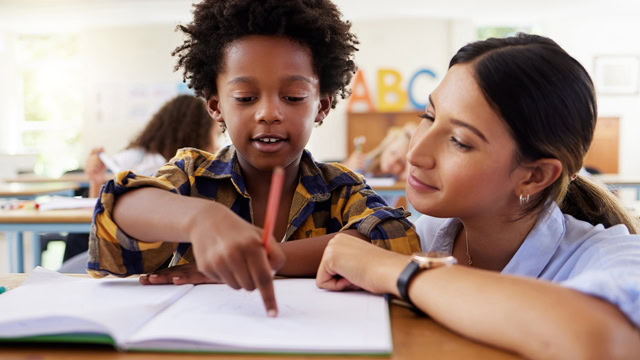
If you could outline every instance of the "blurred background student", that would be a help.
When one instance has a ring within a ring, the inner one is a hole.
[[[220,148],[222,143],[221,136],[222,132],[220,126],[215,123],[208,113],[204,101],[191,95],[178,95],[163,105],[153,116],[145,127],[125,149],[111,158],[120,170],[131,170],[138,174],[150,176],[174,156],[178,149],[186,147],[193,147],[214,153]],[[88,233],[71,233],[67,236],[62,268],[58,271],[66,273],[85,273],[88,245]],[[90,179],[89,197],[98,197],[101,185],[113,174],[107,174],[105,164],[99,159],[99,153],[103,151],[103,147],[97,147],[92,150],[86,159],[84,171]]]
[[[361,174],[368,178],[385,177],[389,177],[393,178],[397,181],[404,181],[407,176],[406,156],[408,151],[409,143],[411,136],[417,125],[414,123],[408,123],[402,127],[394,127],[390,128],[387,134],[378,146],[368,153],[362,153],[357,145],[355,150],[342,164]]]
[[[202,100],[191,95],[179,95],[164,104],[153,116],[147,125],[130,143],[128,147],[111,158],[120,170],[131,170],[138,174],[150,176],[174,156],[178,149],[185,147],[192,147],[215,153],[219,147],[221,131],[220,127],[214,124]],[[99,159],[99,153],[104,151],[102,147],[93,148],[85,162],[84,172],[90,179],[89,197],[97,197],[102,184],[108,180],[105,164]]]

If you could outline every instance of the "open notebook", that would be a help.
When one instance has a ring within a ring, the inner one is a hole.
[[[279,308],[279,317],[273,318],[267,317],[259,292],[236,291],[226,285],[181,285],[141,286],[136,279],[97,279],[70,277],[37,267],[21,286],[0,296],[0,341],[16,341],[21,340],[102,343],[110,343],[121,350],[133,350],[265,353],[390,354],[392,349],[388,307],[383,297],[360,292],[330,292],[316,288],[314,279],[289,279],[275,280],[275,290]]]

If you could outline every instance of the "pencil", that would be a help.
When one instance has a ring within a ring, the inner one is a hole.
[[[273,170],[270,188],[265,216],[262,240],[265,249],[268,254],[268,239],[272,236],[278,212],[279,203],[281,195],[284,179],[284,172],[283,168],[278,166]]]

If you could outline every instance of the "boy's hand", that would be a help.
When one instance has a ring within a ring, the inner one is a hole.
[[[154,272],[150,274],[140,276],[139,280],[142,285],[156,285],[173,284],[177,285],[186,284],[217,284],[222,282],[218,279],[210,278],[206,276],[198,270],[196,264],[194,262],[187,264],[174,266]]]
[[[236,289],[242,288],[251,291],[257,288],[260,292],[269,316],[277,315],[277,306],[273,286],[273,274],[285,264],[285,256],[272,235],[267,243],[268,253],[262,242],[262,229],[248,223],[227,208],[215,203],[212,205],[219,207],[216,211],[200,213],[194,222],[189,235],[198,271],[213,281],[221,281]]]

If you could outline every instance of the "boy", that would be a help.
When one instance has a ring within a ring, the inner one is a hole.
[[[198,95],[206,99],[211,116],[228,130],[233,145],[213,155],[193,148],[183,149],[151,179],[125,171],[104,186],[96,209],[90,241],[89,271],[93,275],[100,276],[109,273],[121,276],[158,271],[171,258],[170,266],[189,264],[169,271],[170,275],[198,272],[209,281],[226,283],[235,289],[260,290],[269,315],[277,315],[272,279],[272,270],[286,276],[314,276],[326,244],[338,232],[348,233],[394,251],[408,254],[419,250],[417,236],[404,211],[390,208],[359,177],[340,165],[316,163],[304,149],[315,123],[321,123],[334,106],[337,95],[346,96],[348,84],[356,68],[351,58],[358,42],[335,6],[328,0],[252,1],[206,0],[194,6],[194,22],[180,28],[187,36],[185,43],[173,52],[179,56],[177,68],[184,67],[185,78]],[[285,168],[285,179],[277,220],[267,253],[260,241],[272,170],[276,165]],[[142,283],[180,282],[165,272],[141,279]]]

